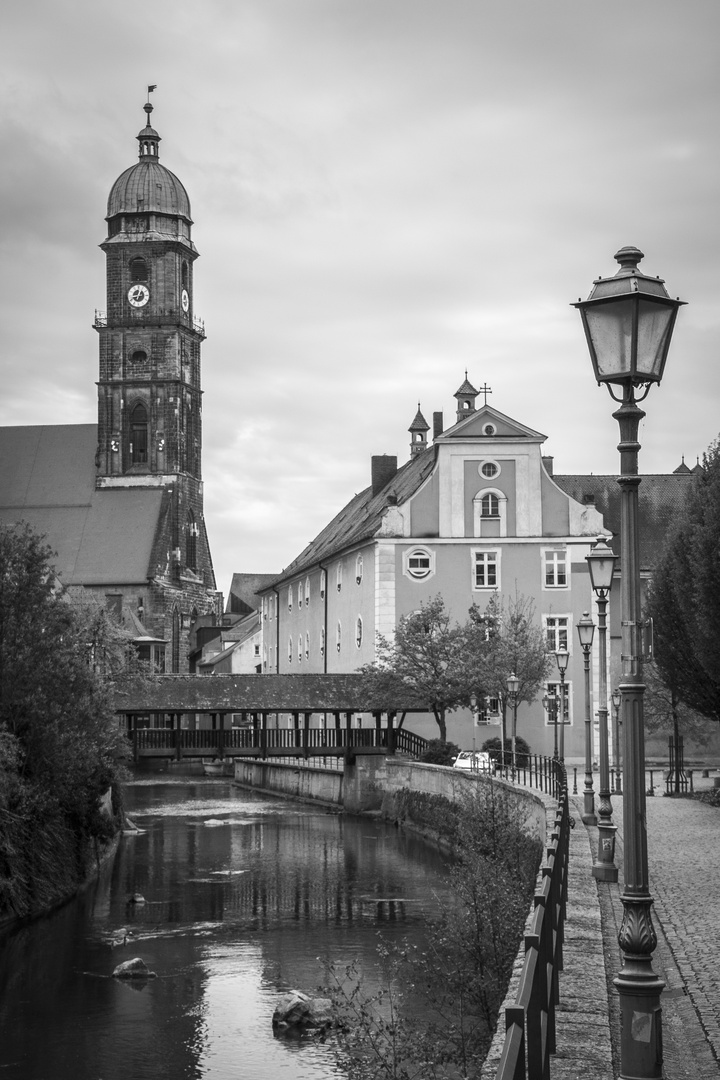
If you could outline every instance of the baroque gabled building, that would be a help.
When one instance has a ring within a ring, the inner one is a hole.
[[[183,184],[160,160],[160,136],[150,123],[152,104],[145,104],[146,126],[138,133],[139,159],[113,183],[107,203],[107,234],[101,246],[106,258],[106,311],[96,312],[94,327],[99,337],[98,424],[0,428],[0,451],[4,465],[0,479],[0,522],[25,521],[44,535],[57,556],[56,567],[64,585],[89,591],[130,629],[142,654],[164,671],[187,671],[188,631],[197,616],[221,611],[204,519],[202,469],[201,345],[206,333],[194,310],[194,264],[198,254],[193,242],[190,202]]]
[[[433,413],[433,444],[426,445],[427,423],[419,410],[411,425],[410,460],[398,470],[396,457],[373,456],[370,485],[353,498],[276,580],[262,589],[263,670],[281,673],[350,672],[375,659],[376,633],[391,639],[397,621],[440,593],[453,619],[465,623],[472,604],[483,610],[493,595],[530,598],[551,649],[569,649],[565,727],[565,759],[582,759],[584,752],[584,668],[575,625],[584,612],[596,610],[585,557],[598,536],[619,533],[619,503],[610,477],[553,476],[553,460],[542,453],[546,436],[485,403],[476,408],[477,392],[466,377],[457,393],[456,423],[443,431],[442,414]],[[656,549],[669,514],[683,504],[690,473],[644,479],[640,491],[645,567]],[[537,700],[518,709],[518,731],[537,753],[552,753],[555,734],[551,717],[542,705],[542,690]],[[448,737],[468,749],[498,730],[474,730],[470,712],[461,710],[448,716]],[[619,588],[613,587],[610,606],[611,657],[608,664],[611,687],[615,661],[619,661]],[[430,738],[438,734],[432,717],[418,714],[408,718],[407,726]],[[483,720],[498,723],[500,703],[491,702]],[[599,675],[596,635],[592,678],[597,691]],[[557,670],[550,671],[547,690],[556,691],[559,681]]]

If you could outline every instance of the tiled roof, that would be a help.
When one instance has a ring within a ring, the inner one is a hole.
[[[431,447],[411,458],[375,496],[370,486],[352,499],[287,568],[269,584],[275,585],[299,575],[319,562],[330,558],[351,546],[374,536],[379,529],[384,513],[390,504],[389,496],[394,495],[398,504],[405,502],[418,488],[432,471],[435,461],[435,450]]]
[[[139,488],[96,490],[94,461],[97,447],[97,429],[95,425],[0,427],[0,523],[7,525],[25,522],[47,539],[47,544],[58,556],[52,562],[65,585],[143,584],[152,573],[153,548],[165,494],[163,488]]]
[[[418,411],[413,421],[408,430],[411,432],[416,431],[420,431],[424,432],[429,430],[429,426],[420,409],[420,405],[418,405]]]
[[[682,513],[688,495],[695,480],[691,473],[647,474],[642,477],[638,490],[638,518],[640,545],[640,564],[642,569],[651,570],[660,557],[666,537]],[[620,487],[617,482],[617,475],[592,475],[554,475],[553,479],[558,486],[578,502],[583,503],[590,501],[603,516],[605,525],[614,535],[611,545],[616,554],[620,555]]]
[[[277,578],[277,574],[270,574],[234,573],[232,579],[225,609],[227,614],[246,614],[259,607],[258,591]]]
[[[174,675],[157,676],[144,682],[133,680],[124,683],[119,679],[114,686],[114,710],[123,713],[141,713],[149,711],[183,712],[258,711],[276,712],[311,711],[315,712],[330,711],[427,711],[426,706],[413,699],[410,689],[404,699],[390,700],[384,691],[382,701],[372,701],[363,688],[363,677],[357,674],[274,675],[267,674],[239,675],[223,675],[210,676]]]
[[[455,393],[453,396],[457,397],[460,396],[467,396],[469,395],[478,396],[479,391],[473,387],[471,383],[467,380],[467,375],[463,383]]]

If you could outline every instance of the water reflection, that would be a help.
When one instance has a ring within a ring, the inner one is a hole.
[[[324,1080],[340,1075],[331,1051],[322,1045],[287,1044],[272,1038],[270,1020],[278,995],[292,986],[312,992],[322,978],[322,962],[359,962],[373,984],[378,929],[388,937],[421,939],[424,922],[443,900],[443,857],[386,825],[260,797],[219,782],[154,784],[146,781],[128,786],[128,809],[144,832],[124,839],[111,870],[86,896],[11,938],[0,951],[0,1017],[3,1033],[0,1056],[3,1080],[125,1080],[129,1078],[230,1078]],[[117,962],[139,955],[159,977],[138,986],[109,978]]]

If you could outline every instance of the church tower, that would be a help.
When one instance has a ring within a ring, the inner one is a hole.
[[[216,587],[204,522],[202,479],[201,344],[205,337],[204,327],[194,310],[194,264],[198,254],[192,240],[192,222],[189,198],[181,181],[160,162],[160,136],[150,123],[153,105],[145,103],[146,125],[138,135],[139,161],[121,174],[110,190],[107,208],[107,237],[100,246],[106,256],[106,313],[96,312],[95,327],[99,336],[97,489],[163,489],[163,526],[154,553],[153,577],[166,589],[181,593],[175,604],[175,623],[186,607],[187,594],[197,593],[194,611],[207,612],[208,592]]]

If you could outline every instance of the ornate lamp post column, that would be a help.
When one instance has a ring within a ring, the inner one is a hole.
[[[560,649],[555,652],[556,661],[560,677],[560,699],[556,708],[559,715],[560,734],[559,751],[559,760],[564,763],[564,734],[566,707],[566,701],[565,674],[569,660],[569,652],[565,649]]]
[[[620,691],[617,688],[612,691],[611,698],[614,711],[614,742],[615,790],[616,794],[622,794],[621,772],[620,733],[619,713],[621,701]]]
[[[546,712],[551,719],[553,725],[554,741],[553,760],[558,761],[558,741],[556,697],[553,691],[549,693],[545,693],[542,699],[542,703]]]
[[[590,681],[590,655],[594,634],[595,626],[587,611],[577,623],[578,634],[584,657],[585,701],[585,786],[583,794],[584,802],[582,819],[585,824],[597,825],[597,819],[594,808],[594,799],[592,765],[593,750]]]
[[[520,684],[520,680],[514,672],[507,678],[508,697],[513,711],[512,724],[512,739],[511,743],[512,765],[512,776],[514,781],[516,766],[516,739],[517,713],[518,693]]]
[[[607,619],[606,614],[609,594],[612,582],[616,557],[603,537],[600,537],[586,558],[592,586],[597,598],[599,639],[599,703],[598,707],[600,762],[600,785],[598,817],[599,841],[597,858],[592,870],[593,876],[600,880],[617,882],[618,872],[614,862],[615,834],[617,829],[612,822],[612,811],[609,770],[607,687],[607,658],[606,651]]]
[[[638,429],[645,414],[637,405],[635,389],[643,386],[642,401],[653,383],[661,380],[680,301],[671,299],[660,278],[652,278],[637,269],[644,253],[633,247],[625,247],[615,254],[621,268],[614,277],[596,279],[588,300],[575,303],[581,314],[597,382],[607,384],[612,397],[623,404],[613,415],[620,426],[621,486],[622,652],[621,713],[624,731],[624,889],[621,897],[624,913],[618,940],[623,953],[623,967],[614,981],[620,997],[621,1015],[620,1080],[659,1080],[662,1074],[662,1028],[660,999],[664,984],[652,970],[652,957],[657,941],[652,921],[647,852],[642,662],[640,631],[640,575],[638,521]],[[612,383],[622,388],[622,400],[613,394]]]

